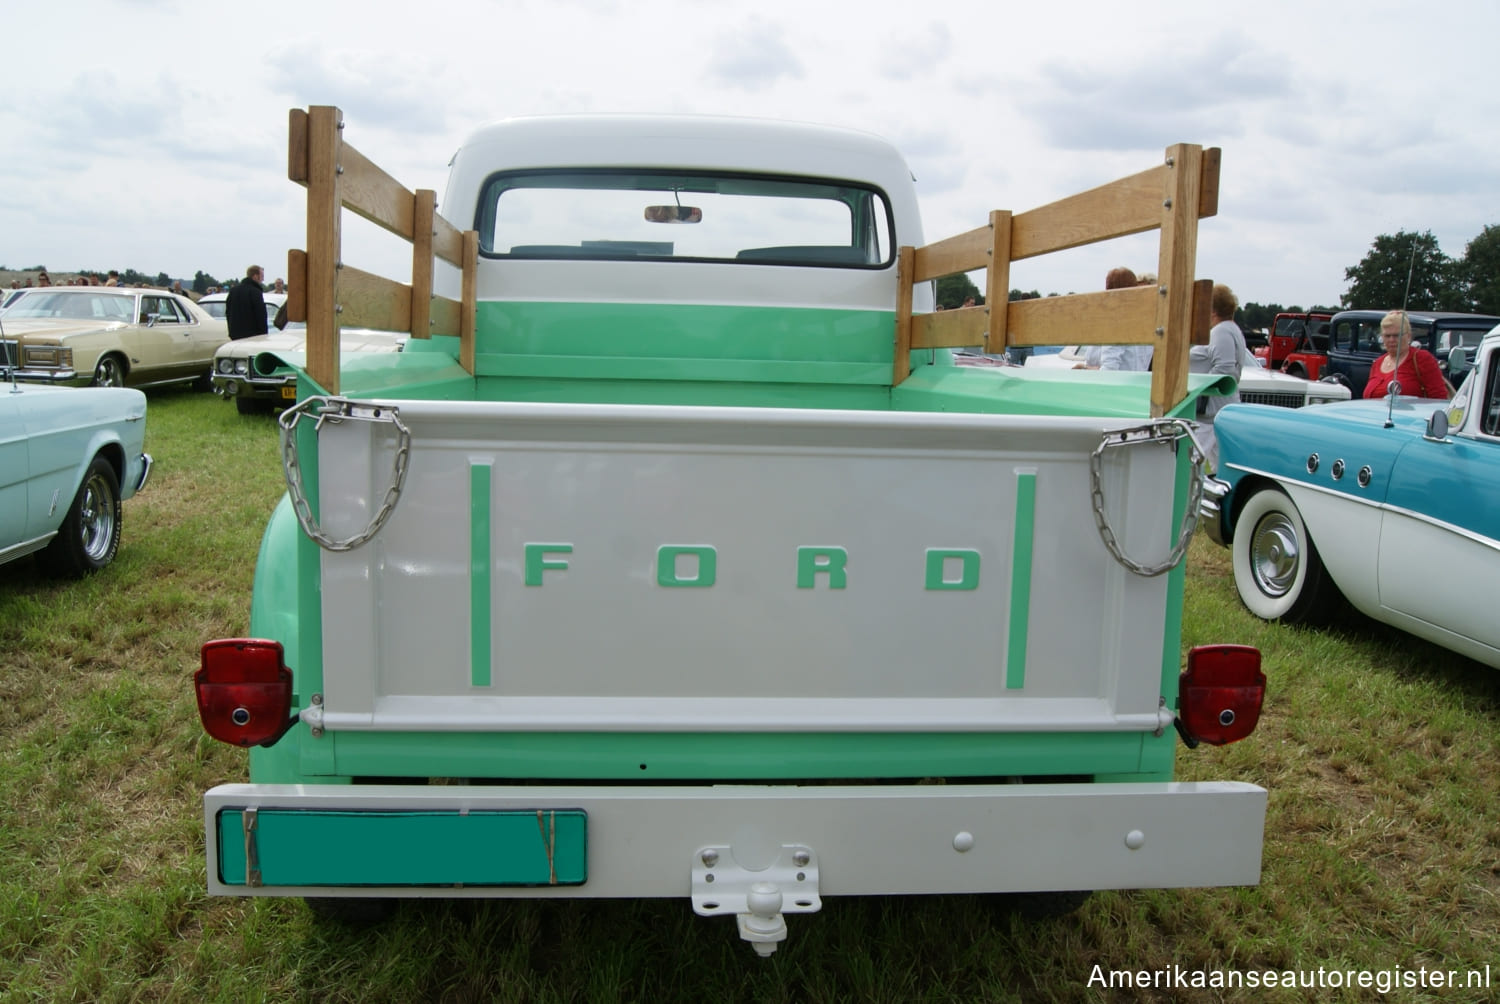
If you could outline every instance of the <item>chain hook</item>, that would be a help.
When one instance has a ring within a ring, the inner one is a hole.
[[[411,432],[399,417],[399,408],[353,401],[345,398],[313,396],[282,412],[279,420],[283,472],[294,513],[303,532],[323,549],[333,552],[350,551],[366,543],[377,534],[392,514],[401,497],[410,457]],[[328,535],[314,518],[307,496],[296,444],[295,430],[300,421],[306,416],[315,416],[314,437],[320,433],[325,423],[340,424],[346,421],[362,421],[391,424],[396,429],[397,441],[390,483],[373,518],[361,532],[341,540]]]
[[[1132,573],[1145,577],[1153,577],[1173,569],[1184,558],[1196,528],[1203,489],[1203,462],[1205,455],[1193,432],[1192,424],[1182,419],[1167,419],[1136,427],[1104,433],[1090,457],[1091,499],[1096,525],[1100,538],[1115,560]],[[1174,546],[1168,556],[1161,562],[1148,564],[1136,560],[1124,553],[1109,521],[1102,474],[1102,458],[1107,449],[1153,443],[1165,443],[1174,445],[1184,437],[1190,445],[1190,464],[1191,470],[1188,501]]]

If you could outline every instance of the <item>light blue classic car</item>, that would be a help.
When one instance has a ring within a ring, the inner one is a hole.
[[[71,388],[17,383],[9,372],[10,345],[0,342],[0,566],[38,551],[40,566],[56,575],[81,576],[103,567],[113,559],[121,542],[121,503],[145,485],[153,461],[143,450],[147,398],[138,390],[123,388]]]
[[[1342,597],[1366,615],[1500,669],[1500,620],[1494,605],[1500,578],[1500,330],[1497,326],[1478,345],[1472,370],[1449,403],[1398,396],[1293,410],[1237,405],[1219,411],[1215,424],[1222,461],[1217,477],[1208,479],[1201,509],[1208,531],[1216,541],[1231,548],[1237,590],[1246,607],[1262,618],[1294,623],[1327,621]]]

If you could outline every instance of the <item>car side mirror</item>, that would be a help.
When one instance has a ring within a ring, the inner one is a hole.
[[[1442,441],[1446,440],[1449,430],[1449,420],[1446,408],[1440,408],[1432,413],[1428,419],[1425,437],[1430,440]]]
[[[1458,374],[1468,369],[1469,364],[1467,350],[1465,346],[1456,346],[1449,351],[1447,359],[1450,374]]]

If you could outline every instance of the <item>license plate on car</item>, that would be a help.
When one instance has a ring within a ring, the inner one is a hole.
[[[295,400],[297,395],[295,386],[283,386],[281,389],[281,397],[284,399]]]

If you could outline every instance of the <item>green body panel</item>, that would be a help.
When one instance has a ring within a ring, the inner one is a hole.
[[[316,740],[301,726],[282,739],[275,749],[288,745],[321,746],[327,750],[340,777],[625,780],[658,782],[677,779],[733,781],[1065,775],[1145,772],[1149,748],[1163,743],[1170,758],[1175,733],[1159,738],[1146,733],[682,733],[496,732],[492,733],[331,731]],[[324,777],[280,773],[268,761],[264,775],[252,761],[252,780],[257,783],[323,783]]]
[[[587,879],[587,816],[582,810],[441,812],[413,811],[400,813],[261,809],[256,814],[253,840],[260,884],[278,886],[523,886],[582,885]],[[215,820],[221,882],[245,886],[247,865],[244,813],[226,809]]]
[[[459,368],[457,338],[413,339],[403,352],[344,359],[340,392],[347,397],[822,408],[1143,418],[1149,414],[1149,375],[1028,370],[1024,379],[1003,368],[955,367],[949,351],[914,351],[912,376],[892,389],[893,312],[677,305],[482,302],[478,307],[477,378]],[[740,780],[1095,775],[1123,781],[1171,780],[1174,733],[632,733],[542,732],[474,733],[329,732],[315,739],[300,725],[272,748],[251,750],[251,779],[257,783],[347,783],[354,777]],[[322,690],[320,556],[283,500],[268,526],[258,565],[250,634],[282,640],[294,678],[296,708],[305,706]],[[1179,565],[1170,574],[1161,686],[1170,706],[1176,703],[1184,569]],[[1175,415],[1192,417],[1196,395],[1232,391],[1231,378],[1196,376]],[[310,421],[299,425],[299,447],[310,496],[316,500],[316,442]],[[1028,557],[1034,517],[1023,492],[1015,533],[1018,557]],[[1180,454],[1174,525],[1180,520],[1189,472],[1185,449]],[[1012,600],[1011,622],[1025,624],[1029,597],[1022,591]],[[482,484],[471,485],[471,505],[486,509]],[[303,397],[322,392],[303,372],[299,384]],[[1012,630],[1012,645],[1025,646],[1025,632]]]

